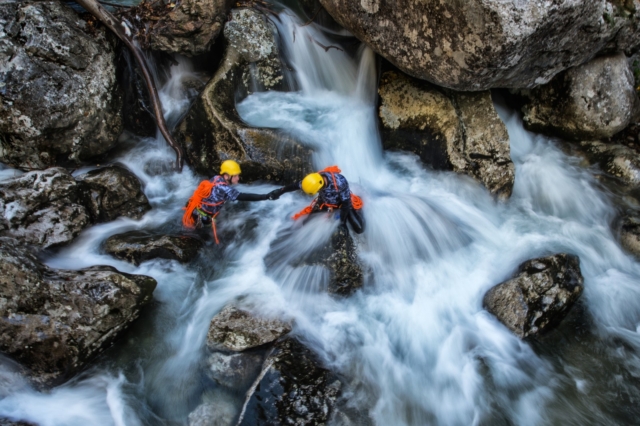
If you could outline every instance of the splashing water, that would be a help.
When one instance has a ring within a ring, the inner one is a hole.
[[[148,309],[123,340],[84,376],[45,394],[23,384],[1,389],[0,416],[48,425],[89,424],[113,425],[182,424],[213,385],[202,379],[203,348],[210,318],[237,297],[267,313],[295,319],[295,331],[324,361],[350,381],[347,407],[362,411],[378,425],[559,424],[629,424],[639,417],[635,398],[639,390],[640,266],[620,249],[609,227],[615,209],[590,174],[548,140],[525,131],[517,114],[497,105],[507,126],[517,175],[511,200],[498,204],[479,184],[457,174],[427,170],[413,154],[382,152],[377,128],[375,55],[364,46],[354,52],[320,47],[337,44],[321,29],[283,13],[276,25],[299,92],[255,92],[236,106],[242,118],[253,126],[279,128],[313,149],[313,163],[318,168],[338,163],[355,192],[363,197],[367,230],[356,238],[360,260],[368,272],[364,289],[350,298],[337,300],[325,294],[329,272],[310,261],[338,224],[331,218],[319,218],[303,226],[289,218],[310,201],[299,193],[286,194],[277,201],[226,205],[219,221],[231,236],[223,247],[207,246],[189,266],[157,259],[135,267],[102,254],[99,244],[111,235],[139,228],[158,233],[178,232],[182,207],[201,177],[187,169],[179,176],[160,167],[174,159],[161,138],[143,140],[120,159],[140,177],[154,209],[138,221],[123,218],[86,230],[75,243],[47,261],[51,267],[75,269],[96,264],[110,264],[125,272],[150,275],[159,282],[154,296],[158,305]],[[585,344],[574,339],[544,350],[519,340],[482,309],[482,297],[489,288],[509,277],[523,260],[556,252],[577,253],[585,280],[584,303],[598,330]],[[189,101],[179,82],[190,73],[184,60],[161,93],[167,117],[181,117]],[[257,184],[239,190],[266,192],[274,186]],[[241,396],[227,395],[240,408]],[[3,380],[16,374],[0,371]]]

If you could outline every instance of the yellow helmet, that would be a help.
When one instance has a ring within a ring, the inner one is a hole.
[[[233,176],[241,174],[241,170],[239,165],[236,161],[232,160],[226,160],[221,164],[220,171],[220,175],[227,174],[231,176]]]
[[[324,180],[322,176],[318,173],[311,173],[305,177],[302,181],[301,186],[303,191],[309,195],[315,195],[324,185]]]

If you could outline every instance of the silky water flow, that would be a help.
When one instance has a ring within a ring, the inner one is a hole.
[[[609,224],[616,213],[605,193],[578,160],[559,151],[554,142],[524,130],[518,114],[497,104],[497,108],[508,129],[517,178],[511,199],[498,203],[479,184],[464,176],[426,169],[414,154],[382,152],[376,121],[376,69],[374,53],[364,46],[353,50],[353,38],[301,21],[290,13],[281,13],[276,21],[284,58],[294,71],[289,76],[296,92],[254,92],[236,106],[242,118],[252,126],[277,128],[314,150],[312,161],[317,169],[337,164],[363,202],[367,231],[354,237],[365,273],[364,288],[349,298],[334,298],[325,293],[330,273],[314,262],[314,255],[339,224],[332,215],[320,215],[304,225],[290,217],[311,201],[299,192],[286,194],[278,201],[227,204],[220,218],[224,245],[208,244],[188,266],[166,260],[150,260],[137,267],[105,255],[99,247],[107,237],[133,229],[159,234],[180,232],[181,207],[202,178],[187,168],[179,175],[166,167],[174,158],[161,136],[142,140],[118,159],[141,178],[153,209],[138,221],[123,218],[89,228],[73,244],[46,261],[51,267],[75,269],[108,263],[124,272],[150,275],[158,281],[154,302],[119,343],[76,379],[47,392],[34,391],[7,361],[0,367],[0,416],[45,425],[186,425],[188,414],[204,401],[233,408],[221,414],[231,420],[240,410],[244,396],[230,393],[203,378],[204,348],[209,322],[225,305],[238,299],[259,312],[292,320],[295,334],[320,356],[325,365],[345,378],[343,409],[361,413],[376,425],[563,424],[630,424],[637,420],[640,368],[640,266],[617,244]],[[540,347],[519,340],[481,307],[485,291],[511,276],[521,261],[558,252],[578,254],[584,279],[583,307],[595,325],[583,342],[573,339]],[[194,95],[182,83],[193,76],[186,60],[181,59],[160,93],[169,122],[179,120]],[[264,193],[276,187],[267,184],[239,185],[241,191]],[[337,45],[341,37],[349,47],[325,50],[322,46]]]

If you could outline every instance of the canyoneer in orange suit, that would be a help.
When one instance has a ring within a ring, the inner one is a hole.
[[[341,170],[336,166],[331,166],[314,173],[309,174],[301,181],[283,187],[272,192],[276,198],[285,193],[300,189],[309,195],[317,195],[310,205],[297,214],[293,216],[294,220],[306,215],[318,212],[332,212],[338,209],[341,223],[346,226],[347,221],[351,226],[353,231],[359,234],[365,231],[365,223],[361,211],[363,204],[361,199],[350,191],[347,179],[341,174]]]
[[[239,164],[235,161],[231,160],[226,160],[221,165],[220,170],[220,174],[209,180],[202,181],[189,200],[186,207],[182,220],[184,226],[191,229],[201,227],[210,223],[216,244],[219,244],[215,219],[224,205],[228,201],[251,201],[274,200],[279,197],[279,189],[266,194],[262,194],[242,193],[231,187],[239,182],[241,171]]]

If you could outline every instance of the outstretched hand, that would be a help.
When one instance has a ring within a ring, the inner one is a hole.
[[[282,194],[282,188],[281,188],[274,190],[266,194],[266,198],[269,200],[277,200]]]

